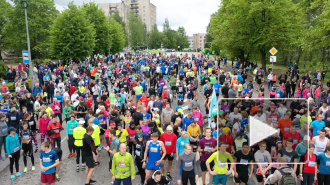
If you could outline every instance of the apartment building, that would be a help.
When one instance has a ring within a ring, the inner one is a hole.
[[[202,33],[195,33],[197,34],[193,34],[193,50],[195,51],[199,49],[201,50],[204,49],[205,42],[206,36],[206,34]]]
[[[117,3],[103,3],[99,4],[99,6],[104,12],[106,16],[112,16],[117,10],[119,13],[126,25],[128,24],[128,17],[130,12],[133,12],[142,19],[143,23],[146,25],[148,31],[151,31],[154,25],[156,24],[157,10],[156,6],[151,3],[150,0],[122,0],[121,2]]]

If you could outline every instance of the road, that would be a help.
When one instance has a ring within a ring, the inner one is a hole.
[[[63,159],[60,174],[61,180],[55,184],[59,184],[68,185],[81,185],[85,183],[86,176],[84,172],[76,172],[76,167],[75,158],[68,159],[67,157],[69,153],[67,141],[65,137],[66,124],[63,124],[64,129],[61,133],[62,137],[62,141]],[[15,181],[10,181],[9,163],[9,159],[5,159],[5,161],[0,161],[0,185],[16,185],[20,184],[35,185],[40,185],[40,175],[39,156],[39,152],[35,153],[36,169],[33,173],[31,170],[31,163],[29,158],[28,161],[28,167],[29,171],[23,177],[19,178]],[[108,162],[109,158],[105,150],[101,150],[100,164],[97,168],[93,179],[96,180],[98,185],[108,184],[109,185],[111,181],[111,174],[108,170]],[[176,181],[178,179],[177,172],[177,165],[175,160],[173,166],[172,175],[173,179],[172,184],[177,184]],[[204,100],[204,96],[198,90],[199,99],[201,106],[201,110],[205,115]],[[133,182],[134,185],[137,185],[140,181],[140,176],[138,175]],[[20,161],[20,171],[22,172],[24,167],[22,158]],[[228,178],[228,185],[234,185],[232,178]],[[251,185],[257,184],[255,178],[250,181]],[[177,105],[176,101],[173,101],[172,107],[175,108]],[[197,183],[197,184],[202,185],[201,177]],[[198,172],[200,177],[200,166],[198,162]],[[187,107],[185,107],[185,113],[187,113]],[[37,141],[40,141],[39,136]]]

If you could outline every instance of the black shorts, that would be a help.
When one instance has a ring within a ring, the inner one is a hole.
[[[173,161],[174,159],[175,152],[174,154],[173,152],[173,157],[171,157],[171,154],[166,154],[165,158],[164,159],[164,160],[168,159],[169,161]]]
[[[237,171],[238,175],[237,179],[235,176],[234,179],[235,179],[235,183],[243,183],[247,184],[248,180],[249,180],[249,176],[248,171],[244,172],[241,172]]]
[[[104,135],[105,131],[102,129],[100,129],[100,135]]]
[[[203,172],[207,171],[206,162],[207,161],[201,161],[200,165],[201,167],[201,171]],[[212,161],[210,164],[210,166],[211,170],[212,170],[214,166],[214,162]]]
[[[173,92],[175,90],[176,92],[177,88],[176,86],[172,86],[171,89]]]
[[[263,176],[261,175],[256,175],[257,181],[258,182],[263,182]],[[264,176],[266,177],[266,178],[270,175],[268,174]]]
[[[95,166],[95,162],[93,156],[84,156],[84,159],[87,167],[90,168],[94,168]]]

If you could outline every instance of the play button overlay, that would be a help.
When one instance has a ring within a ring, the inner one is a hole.
[[[249,116],[250,131],[250,135],[249,142],[250,146],[252,146],[261,141],[278,132],[278,130],[277,130],[265,123],[264,123],[257,119],[252,116]]]

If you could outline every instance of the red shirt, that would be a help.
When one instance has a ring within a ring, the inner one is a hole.
[[[71,86],[69,92],[70,98],[74,92],[76,88],[75,86]]]
[[[315,174],[317,157],[316,156],[315,154],[311,154],[313,155],[311,156],[307,154],[305,156],[304,163],[305,161],[305,166],[304,166],[305,168],[303,172],[309,174]]]
[[[86,105],[87,103],[87,107],[91,109],[92,108],[93,100],[87,100]]]
[[[145,107],[147,107],[149,102],[148,98],[145,96],[143,97],[141,97],[140,102],[145,104]]]
[[[293,145],[292,147],[295,151],[296,146],[298,145],[301,140],[301,135],[297,132],[295,132],[295,134],[290,133],[292,132],[287,132],[285,135],[284,133],[283,140],[287,140],[288,138],[292,138],[293,140]]]
[[[273,113],[268,116],[272,119],[272,123],[278,123],[278,122],[280,118],[280,117],[277,113]]]
[[[226,151],[230,153],[232,148],[230,147],[233,146],[234,140],[233,136],[228,134],[229,135],[222,134],[220,137],[220,142],[222,142],[226,143]]]
[[[162,134],[160,140],[164,143],[166,151],[166,154],[171,154],[175,152],[176,152],[176,147],[177,137],[174,133],[170,134],[169,134],[166,132]]]
[[[169,96],[168,91],[164,91],[164,93],[162,95],[162,99],[168,98]]]
[[[129,142],[131,142],[135,141],[135,137],[136,133],[137,133],[135,129],[133,130],[129,127],[125,130],[127,130],[129,139]]]
[[[107,110],[109,110],[111,105],[109,101],[104,101],[105,105],[106,103]]]
[[[63,129],[60,123],[58,122],[56,122],[55,126],[53,123],[49,123],[48,126],[47,130],[55,133],[51,135],[52,140],[53,139],[55,138],[59,138],[61,137],[60,132],[60,131],[64,130]],[[56,132],[57,131],[59,132]]]

